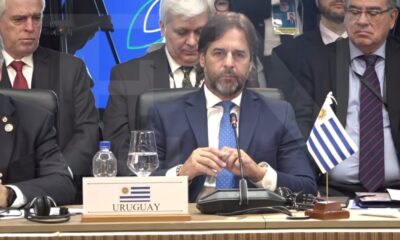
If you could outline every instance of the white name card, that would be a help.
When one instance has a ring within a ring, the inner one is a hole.
[[[172,177],[161,177],[152,176],[150,177],[87,177],[83,178],[83,215],[136,215],[173,215],[188,214],[188,180],[186,176]]]

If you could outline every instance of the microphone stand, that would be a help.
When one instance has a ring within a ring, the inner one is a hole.
[[[110,32],[114,31],[112,22],[110,17],[108,13],[103,0],[92,0],[93,5],[95,8],[97,16],[97,20],[92,23],[81,26],[75,26],[74,16],[73,12],[74,6],[74,2],[71,0],[65,0],[64,4],[64,8],[62,12],[62,9],[60,0],[51,0],[46,2],[49,4],[50,16],[49,24],[50,28],[49,32],[52,35],[60,36],[60,48],[62,52],[67,53],[71,53],[75,52],[74,49],[69,49],[68,41],[68,37],[71,37],[73,31],[84,30],[90,28],[94,26],[98,26],[99,30],[106,32],[107,39],[113,55],[116,64],[119,64],[121,62],[119,57],[114,43]],[[79,5],[79,3],[75,3],[75,5]]]
[[[230,121],[233,128],[234,132],[240,167],[241,178],[239,182],[239,189],[219,189],[212,193],[202,197],[197,202],[197,207],[202,213],[209,214],[242,214],[248,211],[260,210],[277,211],[275,206],[284,206],[287,202],[285,198],[273,192],[263,189],[248,189],[247,182],[244,176],[243,162],[241,156],[238,138],[236,131],[237,127],[237,117],[235,113],[230,113]]]
[[[230,119],[231,123],[234,133],[236,143],[236,147],[238,155],[240,168],[240,173],[241,177],[239,181],[239,200],[240,198],[239,204],[240,206],[247,205],[248,203],[248,188],[246,179],[244,178],[243,161],[241,155],[239,144],[239,140],[237,134],[237,117],[235,113],[231,113],[230,115]]]
[[[116,49],[115,45],[110,32],[114,30],[110,15],[108,13],[103,0],[93,0],[96,10],[100,20],[99,28],[106,33],[107,39],[112,52],[115,60],[116,64],[120,64],[121,62],[117,52]]]

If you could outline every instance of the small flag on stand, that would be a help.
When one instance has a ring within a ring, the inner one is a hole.
[[[358,148],[349,136],[337,118],[330,105],[333,103],[334,97],[332,96],[332,92],[329,92],[307,141],[307,148],[323,174],[330,170],[356,152]]]

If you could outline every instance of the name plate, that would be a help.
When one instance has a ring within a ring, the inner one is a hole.
[[[177,215],[188,215],[188,180],[186,176],[173,177],[155,176],[149,177],[87,177],[83,178],[83,216],[87,217],[90,216],[144,216]]]

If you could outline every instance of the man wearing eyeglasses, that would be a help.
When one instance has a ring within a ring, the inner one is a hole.
[[[345,5],[345,26],[349,36],[349,40],[345,39],[326,46],[326,51],[310,57],[303,69],[303,80],[309,96],[302,99],[302,107],[304,115],[300,116],[300,121],[311,129],[314,120],[328,92],[332,90],[337,102],[335,108],[336,114],[350,136],[359,147],[359,151],[351,156],[332,170],[329,175],[330,195],[345,195],[353,197],[355,192],[370,192],[383,191],[387,188],[398,188],[400,184],[399,154],[400,148],[400,103],[398,97],[400,70],[399,66],[400,58],[400,41],[389,36],[389,32],[393,28],[398,15],[396,0],[346,0]]]

